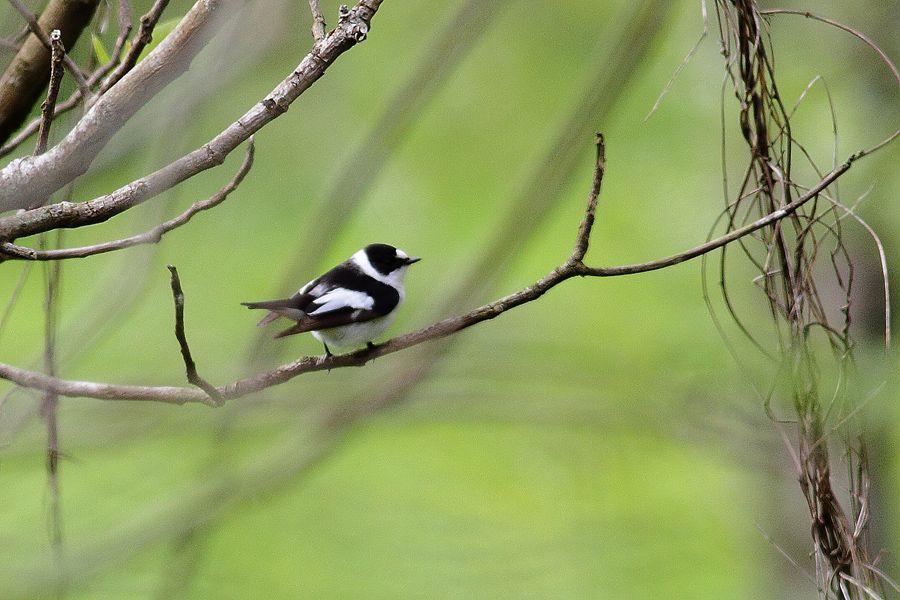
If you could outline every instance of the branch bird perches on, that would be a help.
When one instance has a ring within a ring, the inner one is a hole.
[[[686,251],[649,262],[611,267],[591,267],[584,262],[596,213],[598,199],[605,168],[605,145],[602,136],[598,134],[596,140],[597,153],[593,180],[585,214],[580,225],[574,248],[569,258],[543,278],[519,291],[474,309],[462,315],[447,318],[416,331],[399,336],[381,344],[347,354],[331,356],[305,356],[273,369],[214,388],[222,400],[236,399],[283,383],[306,373],[348,367],[359,367],[376,358],[390,354],[430,341],[449,336],[474,325],[494,318],[514,308],[536,300],[555,286],[573,277],[606,277],[628,275],[666,268],[711,252],[790,215],[818,195],[847,171],[861,154],[856,154],[828,174],[817,184],[793,202],[739,229]],[[63,396],[92,398],[106,400],[150,401],[175,404],[196,403],[210,403],[210,395],[203,390],[191,387],[123,385],[106,383],[66,380],[0,363],[0,377],[25,387],[53,391]]]

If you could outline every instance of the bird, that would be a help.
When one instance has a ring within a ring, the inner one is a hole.
[[[309,332],[324,345],[326,356],[332,356],[331,347],[373,346],[373,342],[396,318],[397,310],[405,299],[404,279],[409,266],[421,260],[391,245],[380,243],[373,243],[354,253],[350,258],[302,286],[297,292],[288,298],[265,301],[240,303],[251,309],[264,309],[270,312],[258,322],[258,326],[263,326],[283,316],[297,323],[275,335],[276,339],[300,333]]]

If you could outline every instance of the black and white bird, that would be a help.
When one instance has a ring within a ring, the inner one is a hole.
[[[269,301],[241,303],[251,309],[264,309],[271,311],[257,324],[262,327],[282,316],[296,321],[294,325],[277,334],[276,338],[310,331],[325,347],[326,355],[332,355],[330,347],[348,347],[369,344],[393,322],[405,296],[404,280],[408,266],[422,259],[411,257],[401,250],[386,244],[370,244],[321,276],[307,283],[289,298]]]

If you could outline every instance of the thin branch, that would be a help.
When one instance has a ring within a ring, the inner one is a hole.
[[[44,390],[41,406],[41,413],[46,422],[47,436],[46,455],[51,517],[51,541],[57,560],[57,566],[61,566],[62,538],[62,524],[59,491],[59,459],[58,416],[58,394],[53,390]],[[55,377],[57,372],[56,345],[61,267],[61,262],[45,265],[44,276],[46,286],[44,309],[45,316],[44,339],[44,369],[48,376]],[[48,234],[44,234],[40,237],[45,238]]]
[[[60,203],[0,218],[0,240],[11,241],[15,238],[61,227],[73,227],[102,222],[150,198],[199,173],[222,163],[229,153],[253,134],[285,112],[296,99],[318,80],[338,57],[365,38],[370,22],[382,0],[361,0],[338,24],[269,95],[206,144],[166,166],[107,195],[90,201],[73,204]],[[81,174],[118,127],[148,98],[134,89],[148,75],[144,70],[157,68],[160,61],[168,58],[180,40],[169,41],[173,33],[147,57],[113,90],[103,95],[65,140],[39,158],[14,161],[0,172],[0,211],[22,207],[25,201],[51,193],[61,181]],[[101,116],[113,108],[120,111],[113,125],[103,121]],[[84,135],[92,127],[95,131]]]
[[[22,44],[0,76],[0,140],[5,142],[28,118],[44,93],[49,79],[51,51],[48,36],[33,35],[29,26],[25,25],[20,36]],[[61,31],[63,46],[72,48],[94,14],[99,0],[48,0],[45,4],[38,22],[42,33],[56,28]]]
[[[90,89],[114,68],[119,62],[122,50],[132,29],[130,8],[126,0],[121,0],[118,14],[119,26],[120,30],[110,54],[110,59],[105,64],[98,66],[87,79],[87,84]],[[18,133],[0,147],[0,158],[12,152],[39,129],[40,123],[40,118],[35,118],[27,125],[21,128]],[[82,89],[75,89],[66,100],[56,106],[54,113],[55,118],[79,105],[82,98]]]
[[[784,218],[793,214],[799,208],[814,198],[847,171],[857,159],[857,155],[853,155],[847,161],[828,173],[821,181],[804,194],[791,203],[784,206],[747,225],[733,230],[727,234],[691,249],[668,257],[644,263],[635,264],[612,267],[585,267],[581,269],[580,275],[604,277],[634,274],[665,268],[697,257],[724,246],[766,226],[780,221]]]
[[[52,44],[51,39],[38,22],[37,16],[26,7],[22,0],[8,0],[26,21],[30,30],[40,41],[46,49],[52,51]],[[84,72],[81,69],[66,53],[62,60],[81,92],[83,97],[89,98],[91,94]]]
[[[571,257],[572,261],[579,262],[583,261],[589,246],[591,233],[595,218],[597,205],[606,163],[604,137],[599,131],[595,136],[596,155],[595,160],[594,177],[585,215],[580,225],[575,247]]]
[[[35,156],[41,154],[47,149],[50,128],[53,118],[63,73],[60,65],[65,54],[65,50],[62,44],[60,30],[56,29],[52,31],[50,35],[51,49],[50,78],[47,98],[42,102],[38,141],[34,152]]]
[[[657,98],[654,104],[648,113],[644,118],[644,123],[655,113],[681,73],[687,66],[696,52],[698,51],[702,43],[708,35],[709,27],[708,11],[705,0],[701,0],[701,9],[703,25],[702,32],[695,43],[678,66]]]
[[[170,0],[156,0],[150,10],[140,18],[140,29],[132,42],[132,46],[112,73],[104,80],[99,89],[98,94],[104,94],[127,73],[134,67],[142,51],[152,40],[153,31]]]
[[[188,381],[203,390],[208,395],[209,405],[214,406],[220,406],[224,403],[217,389],[197,373],[196,365],[192,357],[184,329],[184,296],[176,266],[170,265],[166,266],[171,274],[171,285],[175,308],[175,334],[180,346],[180,350],[185,364],[186,374]]]
[[[312,26],[311,30],[313,38],[316,43],[324,39],[326,23],[319,4],[319,0],[309,0],[309,4],[312,16]]]
[[[0,171],[0,212],[29,206],[35,198],[45,198],[85,172],[98,154],[129,119],[154,96],[185,71],[196,56],[224,24],[228,16],[237,13],[248,0],[198,0],[170,35],[162,42],[112,90],[100,97],[61,142],[39,158],[24,158],[13,161]],[[13,196],[20,194],[18,201]]]
[[[21,44],[6,38],[0,38],[0,49],[17,52],[21,49]]]
[[[881,59],[890,70],[898,84],[900,84],[900,72],[887,55],[876,43],[863,33],[838,21],[806,11],[791,9],[761,9],[758,14],[765,15],[772,15],[783,14],[796,15],[819,21],[837,28],[849,33],[863,42],[871,48]]]
[[[210,209],[222,203],[240,184],[253,165],[255,150],[252,136],[249,141],[246,154],[240,167],[231,180],[210,197],[192,204],[186,211],[146,232],[121,239],[82,247],[44,250],[36,250],[6,242],[0,243],[0,261],[11,259],[45,261],[88,257],[93,255],[110,252],[139,245],[158,243],[165,234],[187,223],[197,213]]]
[[[854,162],[852,158],[827,175],[823,180],[794,202],[746,226],[692,249],[670,257],[646,263],[605,268],[589,268],[577,258],[582,251],[586,252],[596,209],[596,196],[600,189],[592,187],[587,209],[578,234],[573,252],[569,259],[532,285],[512,294],[479,307],[463,315],[447,318],[421,329],[392,339],[384,343],[344,355],[303,357],[274,369],[215,388],[224,400],[238,398],[280,384],[305,373],[348,367],[361,367],[371,360],[430,341],[446,337],[477,324],[494,318],[516,307],[536,300],[552,288],[570,278],[581,276],[608,277],[646,272],[674,265],[703,255],[790,215],[805,203],[811,200],[848,170]],[[44,390],[51,389],[61,395],[109,400],[153,401],[180,404],[191,402],[210,403],[207,392],[185,387],[121,385],[59,379],[0,363],[0,377],[26,387]],[[602,136],[597,136],[598,158],[593,186],[600,186],[604,164]]]

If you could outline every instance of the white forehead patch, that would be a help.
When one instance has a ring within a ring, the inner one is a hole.
[[[401,259],[405,259],[409,258],[407,254],[403,251],[398,248],[397,250],[396,248],[396,256]]]

